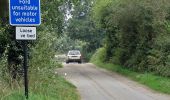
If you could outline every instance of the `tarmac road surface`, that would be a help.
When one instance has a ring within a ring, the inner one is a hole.
[[[144,86],[126,78],[122,76],[112,72],[107,71],[103,69],[98,68],[94,65],[90,63],[82,64],[71,63],[69,64],[64,64],[64,68],[58,69],[57,71],[59,74],[64,76],[65,78],[76,86],[80,94],[82,100],[170,100],[170,96],[169,95],[161,94],[151,90]]]

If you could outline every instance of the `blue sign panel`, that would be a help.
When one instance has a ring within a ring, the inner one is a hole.
[[[36,26],[41,24],[41,19],[40,4],[40,0],[9,0],[9,8],[10,6],[9,10],[10,16],[9,14],[10,18],[10,25],[17,26]]]

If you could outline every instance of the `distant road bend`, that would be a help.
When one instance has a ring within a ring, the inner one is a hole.
[[[77,88],[81,96],[82,100],[170,100],[170,96],[168,95],[158,93],[153,91],[149,89],[144,86],[130,80],[122,76],[115,73],[112,73],[108,71],[102,69],[96,68],[96,66],[92,64],[88,63],[86,64],[75,64],[71,63],[73,64],[64,64],[64,68],[59,69],[58,71],[60,75],[66,75],[65,78],[75,85]]]

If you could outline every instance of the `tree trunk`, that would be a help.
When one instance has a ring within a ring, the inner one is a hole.
[[[0,19],[2,19],[8,16],[8,0],[0,0]]]

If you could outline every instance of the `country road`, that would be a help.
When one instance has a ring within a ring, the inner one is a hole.
[[[144,86],[130,80],[122,76],[115,73],[110,72],[103,69],[97,68],[96,67],[96,66],[90,63],[82,64],[76,64],[70,63],[72,64],[64,64],[64,68],[57,70],[59,74],[64,76],[65,78],[76,86],[80,94],[82,100],[170,100],[170,96],[163,94],[158,93],[151,90]]]

